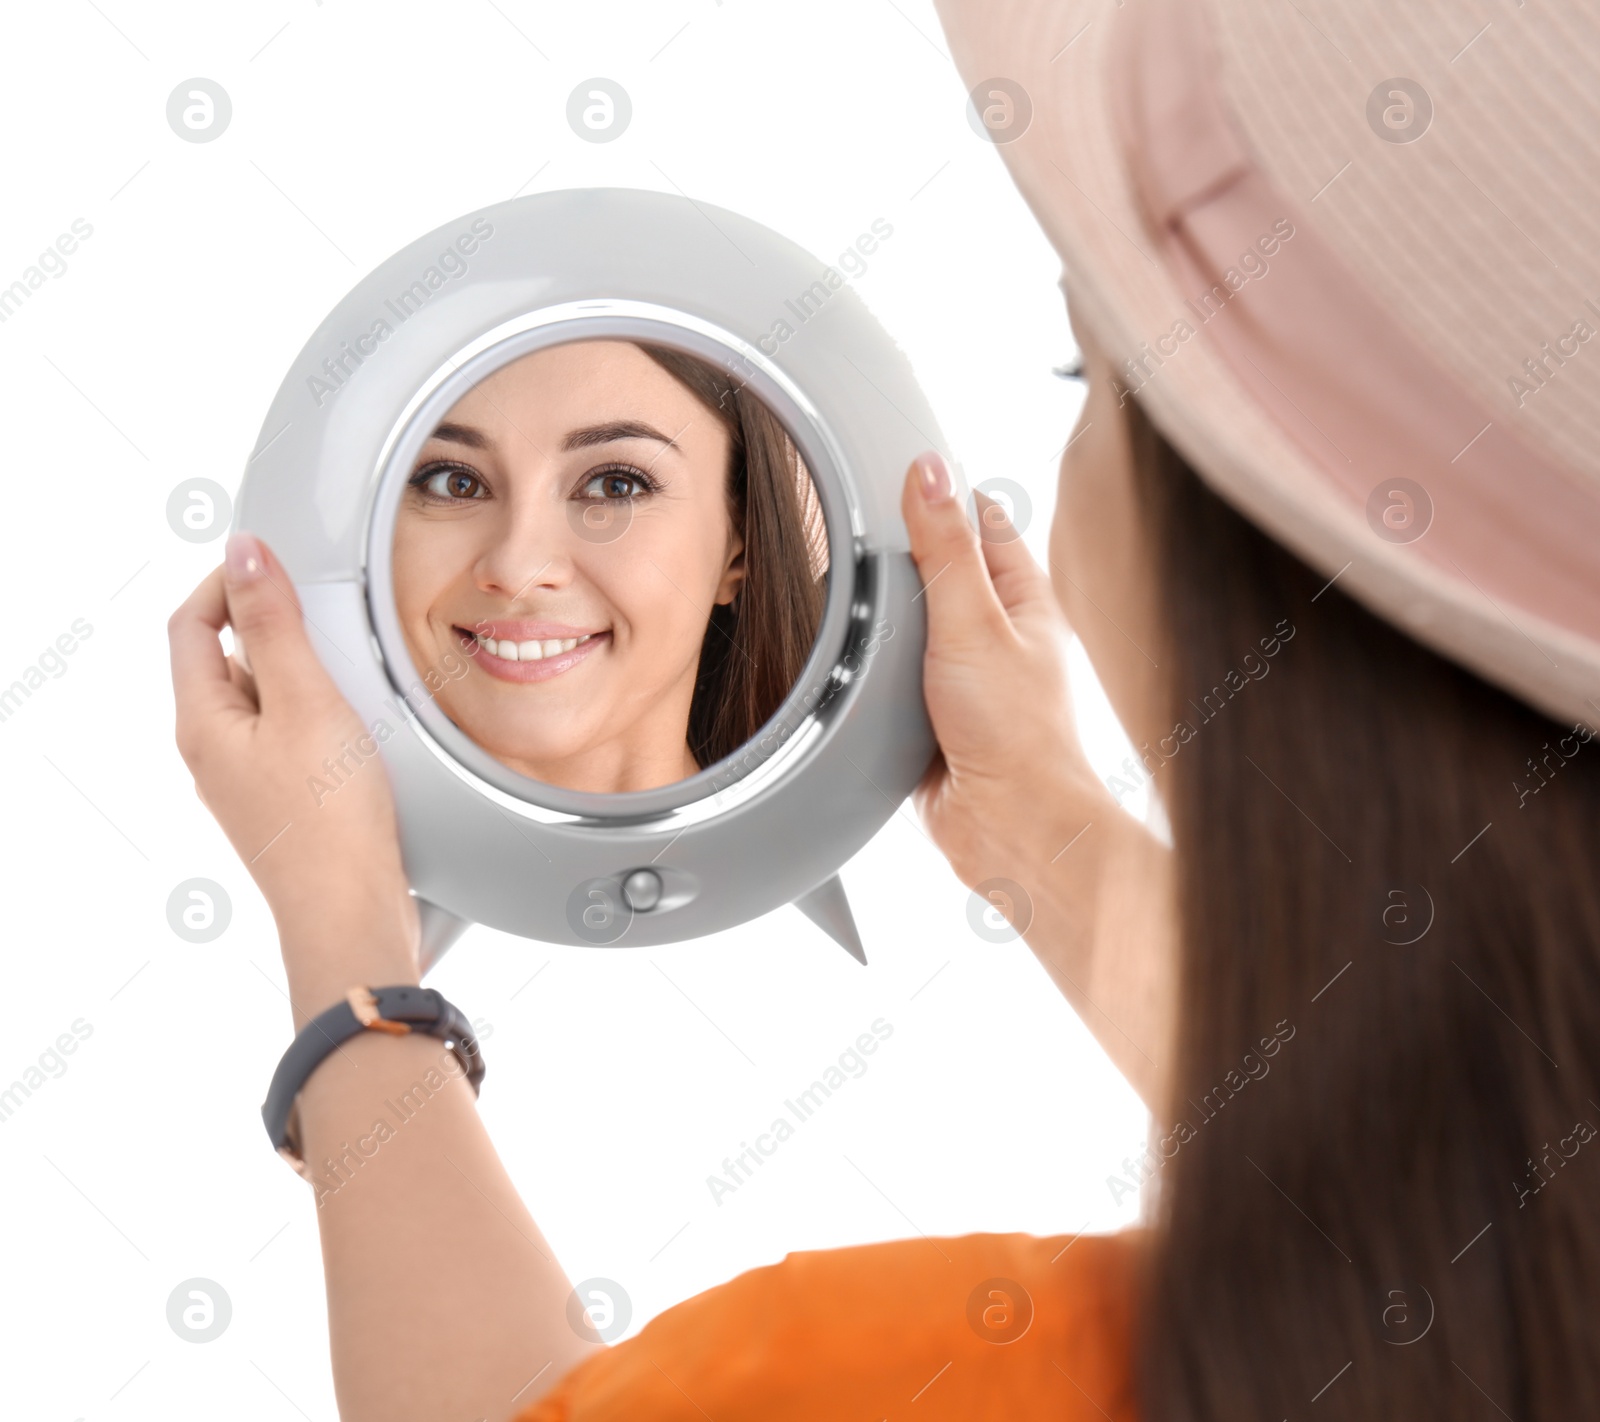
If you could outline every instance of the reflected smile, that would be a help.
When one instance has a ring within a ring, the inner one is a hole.
[[[521,683],[546,680],[559,675],[579,664],[609,640],[609,630],[579,634],[572,628],[573,635],[561,637],[495,637],[490,633],[502,629],[491,626],[487,632],[455,626],[454,630],[479,666],[498,679]]]
[[[599,634],[584,634],[578,637],[562,639],[554,638],[517,641],[510,638],[497,639],[475,632],[472,636],[481,648],[502,660],[527,662],[552,657],[571,650]]]

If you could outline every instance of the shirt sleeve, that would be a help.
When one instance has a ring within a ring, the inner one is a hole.
[[[1050,1419],[1055,1422],[1134,1422],[1130,1317],[1139,1231],[1114,1234],[1047,1237],[1007,1233],[907,1239],[840,1249],[796,1252],[677,1304],[651,1320],[638,1334],[581,1361],[515,1422],[816,1422],[819,1418],[873,1421],[915,1416],[919,1422]]]

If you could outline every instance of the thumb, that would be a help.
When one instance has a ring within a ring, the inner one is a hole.
[[[297,596],[286,570],[262,541],[247,532],[231,535],[225,548],[224,579],[229,622],[234,634],[237,660],[252,673],[262,708],[274,702],[290,702],[327,683],[327,674],[310,644]]]
[[[948,652],[982,643],[991,647],[1007,629],[1010,621],[991,580],[979,538],[956,494],[948,465],[936,451],[920,454],[909,468],[902,492],[902,510],[910,538],[911,552],[923,584],[927,607],[929,650]]]

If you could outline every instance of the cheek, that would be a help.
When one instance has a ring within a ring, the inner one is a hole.
[[[1051,532],[1052,584],[1079,635],[1103,620],[1094,606],[1107,610],[1122,597],[1137,543],[1137,524],[1130,454],[1125,437],[1124,415],[1110,391],[1109,381],[1092,382],[1089,396],[1061,462],[1057,506]]]
[[[1085,536],[1092,536],[1095,518],[1095,501],[1089,491],[1082,460],[1082,448],[1091,435],[1079,441],[1063,459],[1058,482],[1057,503],[1049,537],[1050,579],[1058,599],[1074,627],[1082,626],[1082,608],[1088,551],[1085,546]]]
[[[427,620],[435,605],[454,586],[469,576],[479,551],[470,529],[464,524],[431,523],[417,518],[397,520],[393,557],[393,581],[397,611],[403,624]]]
[[[641,569],[652,576],[656,585],[678,590],[672,593],[680,609],[663,609],[661,614],[692,611],[692,606],[708,605],[723,576],[728,559],[730,528],[726,512],[706,498],[667,509],[657,509],[637,518],[629,533],[615,545],[619,550],[627,545],[635,581]]]
[[[617,544],[594,549],[576,563],[577,578],[589,585],[627,635],[618,644],[637,673],[648,674],[648,668],[658,668],[663,676],[678,676],[686,660],[698,657],[716,581],[703,536],[669,528],[663,521],[646,527],[636,524]]]
[[[426,544],[417,531],[398,524],[393,549],[393,584],[396,609],[403,625],[410,623],[420,612],[425,613],[429,599],[427,589],[430,580],[423,565]]]
[[[684,629],[697,620],[701,591],[694,561],[683,556],[681,548],[645,548],[641,542],[627,555],[620,554],[603,566],[580,566],[580,577],[588,581],[619,621],[627,626],[631,649],[651,655],[663,654],[684,637]]]

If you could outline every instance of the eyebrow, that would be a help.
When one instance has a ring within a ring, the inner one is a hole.
[[[485,434],[473,427],[449,422],[445,422],[436,427],[430,438],[436,440],[461,444],[478,449],[488,449],[491,443]]]
[[[673,448],[679,448],[674,440],[645,423],[632,420],[620,420],[574,429],[567,434],[560,448],[567,451],[629,439],[648,439]],[[445,421],[432,432],[432,439],[460,444],[477,449],[489,449],[492,441],[483,432],[472,426]]]
[[[622,420],[576,429],[570,432],[565,438],[562,445],[563,450],[571,450],[628,439],[644,439],[658,442],[668,447],[677,448],[676,441],[645,423],[631,420]]]

